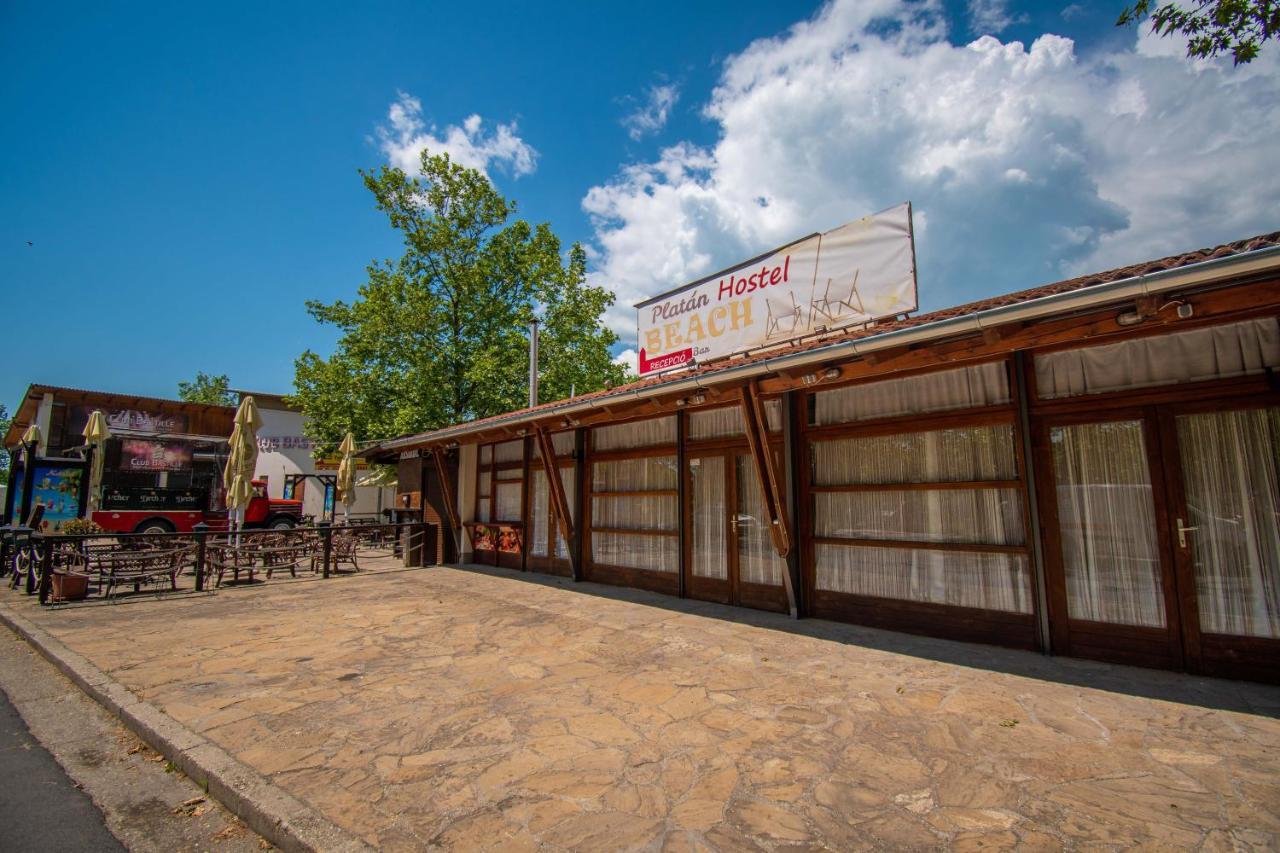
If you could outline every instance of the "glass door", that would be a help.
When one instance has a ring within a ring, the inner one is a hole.
[[[1041,424],[1041,468],[1052,473],[1041,481],[1041,504],[1046,512],[1046,557],[1053,645],[1059,653],[1148,666],[1179,668],[1183,664],[1175,583],[1170,566],[1159,441],[1151,411],[1112,412],[1107,420],[1071,419]]]
[[[686,529],[690,531],[686,593],[693,598],[724,603],[732,603],[731,559],[737,555],[730,550],[731,532],[727,456],[723,453],[708,453],[689,456],[688,463],[687,497],[689,508]]]
[[[736,503],[731,521],[731,527],[736,543],[736,578],[735,603],[762,609],[786,611],[788,605],[784,583],[787,562],[775,552],[770,533],[770,521],[766,513],[760,481],[754,462],[749,454],[735,454],[733,475]]]
[[[693,598],[765,609],[784,611],[788,608],[783,578],[787,563],[773,550],[759,482],[750,455],[741,452],[720,450],[691,454],[688,463],[686,528],[689,534],[686,586],[687,595]]]
[[[1172,407],[1161,414],[1162,433],[1171,458],[1169,485],[1170,522],[1180,587],[1185,590],[1181,603],[1186,654],[1192,670],[1218,675],[1280,680],[1280,406],[1273,405]]]

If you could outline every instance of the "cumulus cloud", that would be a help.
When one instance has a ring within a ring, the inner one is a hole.
[[[639,368],[638,354],[635,348],[625,348],[612,358],[613,363],[623,366],[629,374],[634,375],[638,374]]]
[[[1025,22],[1028,18],[1024,15],[1011,15],[1008,9],[1007,0],[969,0],[967,5],[970,21],[970,28],[976,34],[998,34],[1012,25]]]
[[[636,109],[621,120],[622,125],[628,129],[629,136],[636,141],[658,132],[665,126],[671,111],[679,97],[679,87],[674,84],[651,85],[643,102]]]
[[[631,164],[589,191],[582,202],[595,227],[592,282],[612,289],[619,298],[608,322],[629,344],[634,338],[634,302],[790,240],[908,200],[915,202],[920,294],[924,310],[1014,290],[1072,275],[1275,229],[1274,200],[1280,190],[1280,170],[1274,170],[1274,128],[1280,125],[1280,59],[1273,51],[1248,66],[1189,61],[1143,32],[1124,48],[1082,58],[1070,39],[1046,33],[1028,46],[985,36],[965,45],[951,44],[940,7],[894,0],[838,0],[776,37],[756,41],[728,60],[703,113],[720,129],[715,145],[673,144],[651,161]]]
[[[472,114],[460,126],[450,125],[441,130],[424,122],[421,102],[411,95],[399,93],[398,99],[390,106],[386,124],[377,129],[379,145],[390,163],[410,174],[417,174],[421,165],[421,151],[427,149],[434,153],[448,153],[454,161],[487,174],[493,165],[515,177],[531,174],[536,168],[537,151],[517,135],[516,123],[498,124],[494,130],[487,130],[481,116]]]

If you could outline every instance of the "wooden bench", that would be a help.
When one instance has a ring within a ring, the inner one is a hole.
[[[140,592],[142,586],[156,584],[168,579],[171,590],[177,590],[176,579],[181,570],[193,562],[193,549],[189,547],[163,549],[102,551],[86,558],[87,570],[81,570],[97,578],[99,587],[109,599],[118,586],[132,586],[135,592]]]

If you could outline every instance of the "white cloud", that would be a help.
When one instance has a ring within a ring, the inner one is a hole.
[[[1084,6],[1076,3],[1072,3],[1065,7],[1060,11],[1060,15],[1064,21],[1070,21],[1084,14],[1086,10]]]
[[[1274,229],[1280,170],[1274,170],[1274,128],[1280,125],[1280,56],[1274,51],[1237,70],[1227,62],[1190,62],[1140,32],[1131,46],[1083,58],[1069,39],[1046,33],[1027,46],[986,36],[966,45],[951,45],[939,7],[892,0],[840,0],[776,37],[756,41],[727,61],[704,114],[719,125],[718,141],[709,147],[677,142],[651,161],[629,165],[587,194],[582,204],[595,223],[592,282],[613,289],[619,300],[608,321],[629,343],[635,336],[631,303],[792,239],[910,199],[915,203],[921,302],[925,310]]]
[[[1009,13],[1007,0],[968,0],[967,8],[970,20],[970,29],[975,35],[998,34],[1012,25],[1026,22],[1027,15],[1013,15]]]
[[[448,153],[456,163],[487,173],[491,165],[518,177],[532,173],[536,167],[537,152],[517,135],[516,123],[498,124],[495,131],[486,131],[483,119],[474,114],[466,118],[461,126],[448,125],[442,131],[423,122],[421,102],[416,98],[401,92],[388,111],[388,124],[376,129],[380,147],[391,164],[412,175],[418,174],[421,166],[421,150],[427,149],[434,153]]]
[[[629,374],[638,374],[639,370],[638,363],[638,352],[633,348],[626,348],[613,357],[612,362],[623,366],[627,370]]]
[[[629,136],[637,142],[644,137],[658,132],[665,126],[671,111],[679,97],[679,87],[674,84],[652,85],[648,91],[644,102],[634,111],[621,120],[622,125],[628,129]]]

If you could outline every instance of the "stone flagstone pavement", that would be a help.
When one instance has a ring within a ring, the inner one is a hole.
[[[1277,849],[1280,838],[1280,689],[1052,658],[770,615],[495,570],[428,568],[221,591],[216,595],[44,610],[12,597],[23,613],[134,692],[381,849],[638,850],[1091,848]]]

